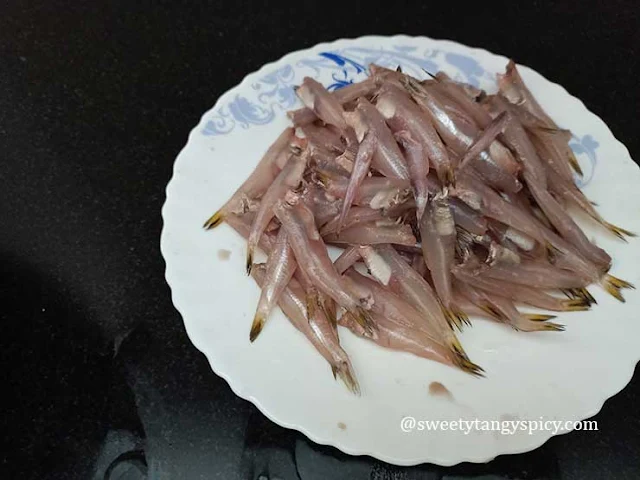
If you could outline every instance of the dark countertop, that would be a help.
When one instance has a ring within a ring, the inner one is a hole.
[[[9,0],[0,5],[0,150],[2,157],[0,200],[0,252],[3,335],[1,352],[8,392],[2,418],[3,445],[0,477],[10,479],[103,478],[110,463],[109,478],[155,478],[159,479],[357,479],[522,478],[530,479],[637,478],[640,470],[640,382],[638,376],[595,417],[601,430],[557,436],[532,453],[499,458],[487,465],[399,468],[368,458],[349,457],[332,448],[316,446],[301,435],[270,423],[249,403],[236,397],[188,340],[181,319],[171,304],[159,248],[160,212],[174,159],[191,129],[218,96],[250,72],[288,52],[341,37],[402,33],[450,39],[512,57],[566,87],[606,122],[635,158],[640,158],[640,139],[637,128],[640,27],[638,6],[633,0],[540,2],[493,4],[479,2],[469,8],[446,2],[415,2],[410,6],[348,8],[347,4],[322,2],[313,7],[297,2],[284,7],[246,2],[154,2],[153,6],[131,1],[70,2]]]

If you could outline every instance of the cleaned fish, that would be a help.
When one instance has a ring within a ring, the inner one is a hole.
[[[264,279],[262,283],[262,287],[261,294],[250,332],[250,341],[253,342],[261,332],[268,317],[272,309],[276,304],[280,296],[289,283],[297,267],[297,263],[295,259],[284,229],[280,229],[276,238],[275,244],[270,252],[266,263]]]
[[[333,96],[317,81],[309,77],[305,77],[301,85],[296,89],[296,93],[305,106],[310,109],[323,121],[328,124],[333,125],[343,131],[347,126],[343,116],[344,112],[343,108],[340,102]]]
[[[330,364],[333,373],[354,393],[360,392],[348,355],[340,345],[338,324],[377,344],[450,365],[480,377],[484,370],[469,359],[458,331],[471,325],[469,316],[485,318],[524,332],[561,331],[566,327],[553,321],[556,312],[586,311],[598,304],[590,288],[595,284],[623,303],[632,284],[611,274],[612,258],[583,232],[570,213],[575,206],[623,241],[636,235],[604,220],[573,179],[582,172],[571,147],[572,131],[557,125],[538,103],[511,61],[504,75],[499,76],[499,93],[489,95],[476,87],[454,80],[443,72],[426,72],[430,78],[419,80],[403,72],[371,64],[367,80],[330,92],[314,79],[306,78],[296,90],[305,107],[288,113],[295,127],[286,129],[264,155],[251,175],[205,224],[207,230],[225,222],[248,242],[246,265],[262,289],[248,339],[255,342],[276,304]],[[254,251],[258,248],[268,256],[265,264],[253,265]],[[523,312],[528,307],[543,309],[544,313]],[[535,335],[535,341],[546,342],[548,335]]]
[[[274,215],[273,210],[273,206],[279,199],[283,198],[285,194],[289,189],[297,187],[301,180],[308,158],[307,154],[297,155],[292,154],[287,163],[269,187],[261,199],[260,206],[256,213],[248,239],[246,266],[247,271],[249,274],[253,261],[254,250],[261,236]]]
[[[292,249],[298,262],[298,269],[305,273],[317,290],[330,297],[349,312],[366,328],[372,330],[374,327],[371,321],[368,311],[374,301],[371,295],[358,296],[358,292],[352,291],[337,272],[328,254],[326,246],[313,221],[313,214],[300,199],[299,195],[291,193],[284,199],[277,202],[273,210],[286,231]]]
[[[334,377],[339,377],[353,394],[360,394],[360,389],[349,358],[347,354],[341,347],[337,339],[330,331],[331,327],[327,319],[322,317],[323,313],[319,310],[317,315],[311,320],[307,319],[304,298],[304,290],[296,280],[291,280],[278,299],[278,305],[282,308],[283,312],[296,329],[303,333],[330,365]],[[266,273],[265,265],[255,265],[251,273],[259,286],[264,285]]]
[[[272,145],[268,149],[254,170],[227,202],[206,221],[204,225],[204,229],[209,229],[214,228],[224,221],[227,215],[235,213],[244,213],[246,201],[247,202],[260,196],[267,190],[279,173],[276,163],[277,159],[290,143],[294,136],[294,128],[286,128]]]

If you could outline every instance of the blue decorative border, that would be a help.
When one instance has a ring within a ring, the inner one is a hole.
[[[415,46],[397,45],[390,48],[375,48],[354,47],[322,52],[311,58],[300,60],[294,65],[285,65],[262,77],[251,86],[255,93],[251,98],[239,94],[232,100],[209,115],[201,133],[206,136],[217,136],[230,133],[237,127],[247,129],[255,125],[264,125],[274,121],[277,112],[290,109],[297,103],[293,86],[300,83],[304,76],[313,76],[324,82],[328,90],[335,90],[363,79],[367,76],[367,66],[372,63],[391,68],[402,67],[403,71],[419,78],[425,77],[427,72],[447,71],[454,79],[479,86],[482,78],[493,79],[493,74],[487,71],[473,58],[469,56],[436,49],[422,49]],[[575,136],[570,144],[583,166],[587,161],[588,167],[583,178],[576,177],[577,184],[582,187],[590,182],[597,162],[596,153],[599,144],[590,134],[579,138]]]
[[[476,85],[483,76],[490,76],[475,59],[468,56],[431,49],[421,50],[417,47],[400,45],[387,49],[380,49],[353,47],[332,51],[321,52],[315,57],[298,61],[295,66],[286,65],[259,79],[252,87],[255,92],[254,99],[239,94],[229,103],[218,108],[208,119],[201,133],[208,136],[224,135],[231,132],[238,126],[245,129],[255,125],[269,124],[275,117],[277,111],[289,109],[295,104],[296,98],[292,87],[301,81],[304,76],[325,76],[328,72],[331,80],[326,85],[329,90],[336,90],[366,77],[368,64],[374,63],[390,68],[394,68],[400,65],[406,72],[419,77],[427,75],[424,71],[435,72],[441,69],[444,63],[448,66],[447,70],[456,72],[454,78]]]

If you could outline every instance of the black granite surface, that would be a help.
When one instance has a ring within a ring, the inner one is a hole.
[[[257,2],[177,2],[4,0],[0,5],[0,291],[2,327],[0,349],[3,371],[0,478],[7,479],[346,479],[445,479],[475,478],[568,479],[640,479],[640,383],[638,376],[596,416],[601,431],[556,436],[535,452],[499,458],[486,465],[394,467],[369,458],[352,458],[328,447],[315,446],[302,435],[271,424],[249,403],[236,397],[187,339],[180,317],[172,306],[159,250],[160,210],[174,159],[201,114],[244,75],[290,51],[340,37],[402,33],[452,39],[510,56],[561,84],[603,118],[636,159],[640,157],[640,140],[638,135],[640,27],[637,1],[476,2],[470,8],[456,2],[387,2],[384,7],[343,2],[293,2],[287,5]]]

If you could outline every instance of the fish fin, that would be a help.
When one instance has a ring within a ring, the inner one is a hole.
[[[265,324],[266,320],[266,316],[260,313],[256,313],[251,328],[249,336],[250,342],[254,342],[255,340],[261,332]]]
[[[349,390],[352,394],[359,396],[361,392],[358,382],[354,373],[351,365],[347,362],[341,362],[337,365],[332,365],[332,370],[334,377],[338,376]]]
[[[247,249],[246,262],[246,269],[247,275],[250,275],[253,265],[253,256],[254,250],[253,246],[249,245],[248,245]]]
[[[584,177],[584,174],[574,153],[570,152],[568,156],[568,160],[570,165],[573,169],[580,177]]]
[[[551,319],[557,318],[557,316],[555,315],[539,314],[522,314],[526,319],[531,321],[538,322],[544,322]]]
[[[311,289],[306,292],[305,300],[307,313],[307,318],[311,319],[315,314],[316,307],[320,304],[319,299],[317,291],[315,289]]]
[[[224,215],[222,211],[223,210],[218,210],[204,223],[203,227],[205,230],[209,230],[214,228],[221,224],[224,220]]]
[[[371,316],[368,311],[358,305],[355,309],[348,311],[359,325],[363,327],[367,334],[373,336],[374,332],[377,331],[377,327]]]
[[[327,308],[326,303],[327,301],[331,301],[325,298],[324,301],[320,301],[320,305],[325,316],[326,316],[330,323],[333,329],[336,330],[337,328],[337,323],[338,325],[337,318],[335,312],[331,309]]]

